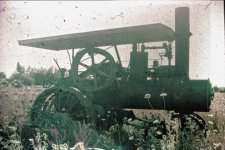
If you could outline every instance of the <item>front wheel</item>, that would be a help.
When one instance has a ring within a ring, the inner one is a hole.
[[[82,121],[89,122],[93,119],[95,114],[93,105],[91,100],[79,90],[73,87],[68,88],[56,87],[51,88],[47,89],[38,95],[31,109],[30,118],[32,125],[37,127],[41,129],[45,133],[46,133],[52,142],[57,144],[70,143],[70,146],[73,146],[74,134],[74,121]]]
[[[55,112],[62,113],[66,114],[74,120],[80,120],[78,121],[84,120],[86,119],[92,110],[92,108],[91,110],[92,104],[91,100],[89,100],[87,96],[82,93],[81,91],[76,88],[71,87],[69,88],[54,87],[47,89],[37,96],[37,97],[31,109],[31,121],[34,121],[36,117],[40,114],[44,112]]]

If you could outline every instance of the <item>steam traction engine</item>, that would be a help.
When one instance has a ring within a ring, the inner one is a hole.
[[[111,108],[146,109],[173,110],[182,114],[191,114],[195,111],[205,112],[209,111],[213,94],[209,80],[193,80],[189,79],[189,39],[191,35],[189,27],[189,8],[185,7],[175,8],[175,31],[168,27],[160,23],[120,28],[57,36],[18,41],[20,45],[53,50],[57,51],[62,50],[72,49],[72,64],[69,72],[69,76],[64,76],[65,69],[62,69],[62,78],[55,86],[45,90],[38,96],[32,108],[31,117],[31,121],[39,123],[38,116],[44,115],[47,110],[56,113],[67,113],[73,120],[91,120],[95,119],[102,109]],[[123,66],[119,53],[117,45],[128,45],[132,45],[132,50],[130,53],[130,59],[128,67]],[[167,59],[167,65],[160,65],[158,60],[149,61],[149,56],[154,56],[153,52],[159,49],[164,52],[159,55]],[[115,49],[115,54],[117,57],[117,62],[105,48],[107,45]],[[152,42],[161,42],[161,46],[147,46]],[[173,57],[172,50],[172,46],[175,41],[175,57]],[[75,56],[74,49],[80,49]],[[172,59],[175,59],[175,65],[172,65]],[[145,95],[149,101],[144,100]],[[195,118],[200,118],[196,114]]]

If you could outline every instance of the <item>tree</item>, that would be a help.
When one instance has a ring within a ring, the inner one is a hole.
[[[24,74],[25,72],[25,68],[23,66],[22,67],[18,61],[17,64],[16,71],[20,74]]]
[[[0,72],[0,81],[2,79],[6,79],[6,76],[4,72]]]

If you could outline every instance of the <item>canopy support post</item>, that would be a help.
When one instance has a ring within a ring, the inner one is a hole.
[[[119,53],[116,45],[114,45],[114,46],[118,60],[120,66],[122,69],[122,65]]]

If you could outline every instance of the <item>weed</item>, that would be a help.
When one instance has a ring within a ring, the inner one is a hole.
[[[43,89],[37,87],[27,88],[29,87],[17,88],[13,88],[5,87],[0,89],[0,119],[1,123],[0,136],[0,145],[2,149],[10,149],[15,150],[24,148],[22,144],[24,141],[22,128],[28,128],[27,133],[32,134],[27,140],[33,149],[70,149],[72,150],[86,148],[85,149],[96,147],[103,149],[130,150],[134,149],[143,150],[153,149],[158,150],[171,150],[175,149],[179,150],[212,149],[220,149],[224,148],[225,138],[225,111],[225,94],[221,93],[220,94],[216,93],[215,98],[212,104],[212,110],[208,113],[199,113],[207,123],[207,133],[205,136],[205,132],[199,131],[195,135],[196,129],[196,123],[191,120],[187,120],[185,129],[180,128],[180,120],[172,118],[172,112],[164,111],[160,111],[156,114],[150,113],[137,119],[126,118],[125,117],[121,124],[115,123],[109,127],[109,129],[100,131],[95,129],[95,124],[70,120],[64,113],[44,114],[39,118],[39,122],[44,122],[43,124],[39,124],[36,126],[30,124],[28,112],[29,112],[35,98]]]

